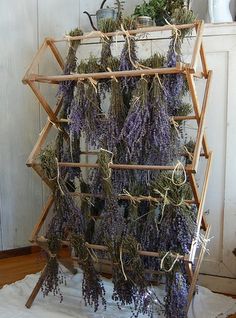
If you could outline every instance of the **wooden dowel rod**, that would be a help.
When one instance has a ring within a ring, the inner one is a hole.
[[[188,175],[191,186],[193,193],[194,198],[197,206],[199,206],[200,202],[200,198],[198,190],[196,181],[194,176],[192,172],[188,173]]]
[[[35,225],[30,237],[29,240],[31,242],[35,241],[35,239],[38,235],[45,220],[52,205],[54,200],[53,196],[51,195],[48,199],[45,206],[44,206],[39,218],[38,222]]]
[[[131,195],[131,196],[123,194],[120,194],[117,196],[118,200],[127,200],[146,201],[159,202],[163,201],[163,198],[158,198],[150,196],[135,196]],[[94,198],[104,198],[106,197],[102,194],[98,194],[84,193],[75,192],[70,194],[73,196],[83,197]],[[186,200],[183,202],[190,204],[194,204],[196,203],[195,200]]]
[[[196,23],[190,23],[192,24],[175,25],[171,26],[171,25],[158,26],[152,27],[143,28],[132,30],[123,31],[119,30],[115,32],[113,32],[105,33],[105,36],[109,37],[122,35],[126,35],[128,33],[127,32],[131,35],[146,33],[149,33],[159,31],[166,31],[170,30],[171,31],[175,29],[176,28],[180,30],[182,29],[193,28],[195,27]],[[103,33],[99,31],[93,31],[91,32],[81,36],[76,36],[70,37],[72,36],[67,36],[63,39],[52,39],[53,42],[62,42],[70,40],[71,41],[81,40],[104,37]]]
[[[33,163],[36,157],[39,153],[41,149],[41,148],[45,141],[47,137],[52,126],[52,122],[48,121],[44,127],[41,132],[37,141],[30,155],[27,160],[26,165],[29,166]],[[60,98],[57,103],[56,107],[55,108],[54,115],[57,116],[61,108],[62,104],[63,98]]]
[[[81,150],[80,155],[91,155],[96,156],[101,152],[97,151],[82,151]],[[179,155],[187,157],[189,154],[187,153],[183,153]],[[204,155],[206,154],[202,152],[200,155],[202,157],[206,156]],[[193,155],[193,153],[189,153],[192,155]]]
[[[204,180],[202,192],[199,206],[198,211],[196,223],[197,223],[197,230],[196,228],[197,238],[199,235],[202,222],[203,212],[206,196],[209,180],[210,173],[212,162],[213,155],[211,151],[209,154],[209,159],[208,157],[207,163]],[[197,246],[197,242],[193,240],[192,244],[189,259],[193,262],[195,257]]]
[[[43,107],[48,115],[50,119],[51,120],[55,122],[57,121],[57,118],[50,106],[35,84],[31,81],[27,81],[32,90],[40,103]]]
[[[203,70],[202,74],[206,79],[208,75],[208,70],[209,72],[206,61],[205,49],[204,51],[203,41],[201,41],[200,51],[200,55],[202,66],[202,70]],[[197,34],[198,29],[198,25],[196,23],[195,28]]]
[[[141,250],[137,253],[141,256],[145,256],[158,257],[162,257],[163,255],[163,253],[148,251]],[[92,244],[86,243],[86,247],[89,248],[94,249],[92,250],[108,251],[108,247],[103,245]],[[44,237],[40,236],[42,237],[37,238],[35,242],[44,243],[49,241]],[[187,262],[190,262],[187,256],[178,254],[178,259],[180,259]],[[71,243],[68,241],[61,241],[61,243],[67,246],[71,246]],[[177,254],[173,253],[169,253],[168,255],[173,258],[177,258]],[[124,252],[125,254],[125,251]]]
[[[213,154],[214,153],[210,152],[209,157],[207,163],[206,171],[205,176],[203,187],[201,195],[201,199],[200,203],[198,216],[197,218],[197,222],[199,230],[200,230],[201,221],[203,213],[204,206],[206,198],[207,191],[209,180],[211,168],[212,164]]]
[[[51,50],[58,63],[63,71],[65,66],[64,61],[60,53],[59,52],[58,48],[57,48],[52,39],[48,38],[47,40],[46,38],[47,43]]]
[[[53,185],[51,181],[45,176],[40,165],[35,164],[33,165],[28,165],[34,169],[34,170],[40,177],[45,183],[49,188],[53,190]]]
[[[30,74],[28,79],[29,81],[42,82],[46,83],[46,82],[50,83],[52,80],[55,84],[55,82],[70,81],[83,80],[91,78],[96,79],[102,79],[116,77],[116,78],[123,77],[130,77],[146,75],[146,76],[150,75],[161,74],[172,74],[183,73],[184,71],[182,64],[178,67],[168,68],[158,68],[150,69],[136,70],[120,71],[108,72],[90,73],[65,75],[49,76],[40,75],[36,74]]]
[[[109,164],[109,168],[113,169],[122,170],[148,170],[152,171],[161,170],[174,170],[175,168],[175,166],[162,166],[146,165],[142,165],[122,164]],[[63,162],[59,162],[58,165],[60,167],[72,167],[91,168],[98,168],[100,167],[99,164],[95,163],[94,164],[90,163],[81,163]],[[186,171],[192,171],[192,167],[188,165],[185,168]]]
[[[23,79],[22,80],[23,84],[27,84],[27,79],[30,73],[32,73],[33,68],[38,64],[40,59],[41,59],[41,57],[44,53],[48,45],[45,39],[44,41],[34,57],[32,62],[28,69],[27,70],[25,74]]]
[[[199,101],[197,97],[197,93],[193,77],[194,76],[187,71],[186,74],[186,76],[188,84],[191,97],[196,118],[198,124],[199,126],[200,120],[200,105]],[[206,137],[205,133],[204,133],[202,142],[205,155],[206,158],[208,158],[209,152],[208,146],[207,144]]]
[[[174,117],[170,117],[172,118],[176,121],[191,120],[196,120],[196,116],[172,116]],[[56,122],[61,123],[69,123],[70,121],[69,119],[63,118],[61,119],[60,119]]]
[[[197,135],[196,142],[193,159],[192,165],[194,170],[197,171],[198,167],[201,149],[203,143],[204,129],[206,116],[206,112],[208,104],[209,97],[209,93],[212,77],[212,71],[209,71],[208,78],[206,83],[206,87],[204,96],[202,108],[200,118]]]
[[[200,49],[201,63],[202,61],[203,74],[205,78],[207,78],[209,70],[208,69],[206,61],[206,56],[203,44],[202,42]]]
[[[106,259],[102,259],[97,257],[97,260],[92,262],[95,264],[94,265],[108,266],[112,269],[113,262],[111,261]],[[164,275],[165,273],[166,272],[154,270],[148,269],[145,268],[144,271],[146,273],[155,275]],[[72,259],[76,261],[79,265],[83,264],[83,262],[77,257],[72,257]],[[129,267],[125,267],[126,270],[133,270]],[[98,272],[101,272],[102,274],[102,270]]]
[[[194,116],[175,116],[172,118],[176,121],[191,120],[196,120],[196,116],[192,115]]]
[[[193,52],[191,63],[191,68],[195,70],[196,71],[198,56],[202,42],[203,33],[204,29],[204,21],[200,20],[202,21],[198,21],[196,25],[197,34],[196,35],[196,39]]]

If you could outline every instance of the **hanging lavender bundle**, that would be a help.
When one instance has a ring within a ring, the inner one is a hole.
[[[83,128],[85,124],[85,101],[86,103],[85,96],[85,86],[83,82],[79,81],[78,80],[77,84],[75,97],[74,97],[70,111],[68,114],[69,124],[70,138],[73,138],[74,135],[77,136],[81,135]]]
[[[56,179],[57,173],[57,168],[55,158],[56,154],[55,153],[55,148],[53,145],[49,144],[43,149],[41,151],[39,155],[40,164],[45,176],[52,182],[54,181],[55,183]]]
[[[155,164],[166,165],[170,162],[171,158],[171,124],[170,119],[167,108],[167,104],[164,95],[163,88],[161,87],[160,80],[156,77],[154,77],[152,85],[152,101],[150,120],[151,121],[149,133],[146,140],[146,146],[147,162],[150,164]]]
[[[53,216],[48,228],[46,236],[49,240],[52,236],[52,238],[56,238],[64,241],[69,233],[83,233],[85,232],[87,220],[86,221],[85,216],[80,209],[76,205],[71,195],[68,191],[66,186],[62,179],[57,182],[59,182],[59,188],[57,188],[54,195],[55,199],[54,210]]]
[[[96,255],[92,256],[92,252],[90,252],[88,247],[86,246],[86,242],[83,234],[79,235],[71,235],[70,241],[75,251],[75,254],[78,258],[81,268],[83,271],[82,294],[85,302],[85,306],[89,305],[94,308],[94,312],[98,311],[99,306],[99,302],[101,298],[102,305],[106,308],[105,292],[104,286],[100,277],[96,270],[95,270],[93,262],[96,261],[95,257]]]
[[[107,128],[104,143],[102,146],[111,151],[115,154],[116,152],[116,148],[119,138],[119,136],[125,120],[126,112],[122,94],[120,94],[121,90],[121,86],[119,81],[118,80],[113,78],[111,81],[111,91],[110,106],[108,112],[106,127]]]
[[[122,241],[117,241],[115,245],[108,243],[108,251],[113,263],[113,281],[114,287],[113,294],[112,298],[117,302],[119,308],[124,305],[133,305],[132,312],[132,317],[137,317],[141,314],[146,314],[150,317],[154,316],[153,315],[153,309],[151,305],[152,301],[148,294],[147,283],[145,279],[143,263],[142,262],[138,252],[138,244],[134,237],[127,235],[123,237]],[[135,267],[135,271],[133,270]]]
[[[120,135],[120,140],[124,142],[127,146],[127,161],[131,161],[135,163],[139,163],[143,153],[144,141],[146,136],[149,129],[150,117],[148,95],[148,83],[145,78],[141,78],[138,83],[131,102],[131,106]]]
[[[161,206],[158,223],[160,223],[159,232],[159,249],[164,252],[169,251],[185,254],[189,253],[192,241],[195,237],[196,233],[196,214],[195,207],[185,203],[185,200],[192,199],[193,194],[190,185],[183,181],[183,175],[180,173],[176,174],[166,173],[161,173],[157,179],[152,184],[153,192],[161,196],[164,200]]]
[[[172,116],[176,116],[179,108],[181,107],[182,103],[183,92],[185,91],[185,84],[184,75],[182,74],[168,74],[164,76],[164,80],[165,94],[168,110],[169,115]],[[172,67],[176,67],[177,62],[181,62],[181,53],[180,46],[181,44],[179,39],[174,37],[172,37],[167,54],[167,62],[166,66],[171,68]]]
[[[165,302],[165,317],[167,318],[171,317],[176,318],[187,318],[187,306],[188,300],[189,284],[187,279],[187,275],[183,264],[179,264],[179,266],[175,266],[174,270],[166,275],[166,283],[165,287],[166,291]]]
[[[146,312],[148,308],[144,308],[143,297],[141,296],[145,293],[146,287],[146,283],[144,277],[142,262],[138,253],[138,243],[135,238],[129,235],[127,231],[127,225],[125,221],[122,209],[119,208],[117,198],[113,192],[111,180],[111,172],[108,167],[108,165],[111,159],[111,154],[102,150],[100,153],[98,162],[99,162],[102,178],[103,187],[106,197],[104,212],[100,215],[101,219],[97,228],[95,240],[108,247],[108,255],[112,262],[112,279],[114,286],[112,298],[117,302],[119,309],[121,305],[134,304],[135,308],[138,312]],[[131,269],[136,268],[135,272]]]
[[[120,71],[124,71],[136,69],[136,65],[138,60],[136,52],[136,47],[135,38],[127,33],[125,37],[125,43],[120,56],[120,65],[119,69]],[[125,96],[129,99],[128,97],[130,93],[130,90],[134,89],[136,85],[137,79],[134,77],[123,77],[121,80],[123,91],[127,96]],[[130,17],[129,17],[122,19],[122,25],[124,30],[131,30],[136,29],[136,24],[134,19]]]
[[[96,147],[99,143],[103,132],[102,129],[102,122],[104,119],[104,115],[101,110],[100,105],[99,98],[97,94],[97,91],[93,84],[89,82],[78,82],[76,94],[74,98],[69,116],[69,123],[70,135],[73,140],[75,135],[79,135],[83,132],[85,135],[87,144],[92,147]]]
[[[170,74],[163,76],[165,77],[165,81],[164,85],[166,94],[166,98],[168,103],[168,111],[170,116],[174,116],[178,115],[178,110],[180,109],[183,102],[182,99],[184,95],[187,91],[187,87],[184,75],[182,74]],[[182,30],[178,30],[178,33],[174,32],[171,38],[169,49],[167,53],[167,60],[166,67],[176,67],[177,62],[181,62],[182,58],[181,47],[184,40],[192,31],[192,29],[186,29]],[[193,12],[185,8],[177,8],[173,13],[172,19],[175,24],[186,24],[193,23],[195,19]]]
[[[101,58],[100,63],[102,72],[107,72],[110,67],[111,69],[111,67],[110,63],[113,58],[112,55],[111,47],[113,38],[106,35],[106,33],[114,32],[117,28],[117,21],[112,19],[103,19],[99,21],[99,29],[103,34],[101,40],[102,41]],[[99,87],[101,91],[101,95],[104,97],[106,93],[110,90],[111,84],[109,80],[110,79],[101,79],[99,85]]]
[[[47,296],[51,293],[55,296],[59,296],[60,298],[60,302],[64,301],[63,300],[63,296],[60,287],[64,282],[65,284],[65,278],[63,273],[61,269],[55,255],[53,255],[47,257],[47,265],[46,269],[44,282],[41,288],[42,294],[43,292],[43,297]]]
[[[117,27],[117,21],[112,19],[103,19],[99,21],[99,30],[105,35],[102,37],[102,41],[101,60],[101,65],[103,69],[104,73],[105,72],[107,71],[107,67],[109,67],[109,60],[112,56],[111,50],[112,38],[113,37],[110,37],[106,36],[106,33],[113,32],[115,32]]]
[[[124,144],[124,142],[119,140],[120,135],[128,112],[125,105],[123,100],[123,96],[121,93],[121,82],[115,79],[111,79],[111,94],[110,107],[108,112],[107,125],[106,143],[107,147],[106,148],[113,152],[114,156],[114,163],[125,163],[126,153],[126,147]],[[112,176],[112,182],[115,194],[118,194],[122,192],[124,188],[128,186],[132,172],[125,170],[114,170]]]
[[[62,95],[63,97],[63,103],[62,108],[60,113],[60,117],[62,118],[66,116],[69,108],[70,108],[73,97],[74,88],[76,84],[74,81],[65,81],[60,83],[58,95]],[[76,71],[76,63],[77,59],[76,56],[76,52],[80,43],[80,40],[76,40],[74,41],[70,41],[69,44],[69,50],[66,59],[64,71],[63,70],[64,75],[69,75],[74,72]],[[80,29],[76,28],[76,29],[70,32],[68,36],[79,36],[83,35],[83,33]]]
[[[154,186],[154,191],[161,195],[164,200],[161,207],[159,221],[159,237],[158,250],[166,254],[170,252],[182,255],[189,254],[193,239],[196,238],[196,220],[197,216],[195,206],[189,206],[184,201],[192,198],[192,193],[189,184],[183,182],[183,174],[179,173],[174,174],[162,173],[159,177]],[[181,318],[186,317],[186,309],[188,297],[188,290],[189,286],[183,264],[181,264],[179,260],[170,273],[169,270],[173,265],[173,257],[166,257],[165,264],[162,269],[168,272],[166,275],[165,315],[167,318],[172,317]]]
[[[184,207],[180,207],[166,206],[165,209],[164,216],[161,223],[159,231],[159,249],[165,252],[170,251],[182,254],[189,254],[192,242],[196,235],[196,216],[195,209],[192,209]]]
[[[156,209],[158,208],[156,206],[152,206],[148,208],[150,209],[145,209],[144,212],[146,214],[146,220],[143,216],[139,221],[142,226],[141,231],[140,245],[141,244],[143,250],[150,251],[155,251],[158,249],[159,237],[158,218]],[[143,261],[145,268],[147,268],[153,270],[158,270],[159,268],[159,259],[157,258],[146,256]],[[153,275],[149,275],[149,280],[153,280]]]
[[[46,271],[46,275],[42,287],[43,296],[47,296],[49,293],[53,293],[53,295],[59,295],[62,302],[63,297],[60,290],[60,286],[64,281],[64,276],[61,270],[57,259],[57,255],[60,248],[61,240],[66,240],[70,232],[76,233],[84,231],[85,225],[85,221],[83,216],[79,208],[75,204],[67,189],[67,188],[62,179],[58,180],[60,187],[55,190],[54,196],[55,200],[54,207],[53,216],[50,222],[47,230],[46,237],[48,241],[47,264]]]

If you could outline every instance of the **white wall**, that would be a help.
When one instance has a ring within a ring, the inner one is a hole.
[[[42,206],[44,195],[44,189],[38,176],[30,169],[25,166],[26,159],[33,147],[42,126],[42,115],[38,103],[29,88],[23,85],[21,80],[25,72],[44,37],[49,35],[59,37],[67,31],[78,25],[80,13],[80,4],[78,0],[39,0],[0,0],[0,7],[0,116],[1,120],[0,129],[0,250],[19,247],[28,245],[28,238]]]

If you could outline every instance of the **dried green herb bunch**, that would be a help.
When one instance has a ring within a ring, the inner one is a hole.
[[[131,16],[127,16],[123,18],[122,17],[121,24],[124,28],[126,30],[133,30],[137,29],[137,24],[135,18]]]
[[[42,149],[39,155],[40,163],[46,177],[50,179],[51,180],[55,180],[57,176],[57,170],[56,155],[55,148],[52,144],[48,144],[44,149]]]
[[[70,37],[81,36],[83,35],[83,31],[81,29],[77,28],[75,29],[70,31],[69,34]],[[81,41],[82,40],[72,40],[74,41],[70,41],[70,48],[72,47],[75,51],[76,51]],[[69,53],[68,56],[67,61],[69,58]],[[70,54],[70,49],[69,51]]]
[[[172,23],[175,24],[189,24],[193,23],[196,19],[196,17],[193,12],[194,11],[188,10],[189,9],[182,7],[184,8],[177,8],[173,11],[172,18]],[[193,29],[191,28],[187,29],[184,29],[180,30],[180,33],[179,40],[183,41],[186,36],[191,35]]]
[[[166,62],[166,58],[163,54],[157,53],[156,53],[150,57],[144,60],[140,60],[140,64],[148,68],[159,68],[164,67],[164,66]]]
[[[91,54],[87,60],[81,60],[77,67],[77,72],[81,74],[92,73],[97,73],[101,71],[101,68],[100,59]]]
[[[117,26],[117,21],[112,19],[101,19],[99,22],[99,30],[104,33],[116,32],[114,31],[116,31],[118,24]]]
[[[193,159],[193,156],[195,148],[196,142],[192,139],[190,139],[183,147],[183,152],[185,155],[186,160],[186,164],[191,164]]]
[[[185,178],[183,171],[179,172],[161,172],[154,182],[153,182],[151,186],[152,188],[152,192],[161,196],[167,203],[175,206],[179,206],[183,204],[184,204],[184,200],[191,200],[193,195],[191,188],[191,187]]]
[[[102,41],[101,60],[101,64],[105,70],[106,72],[108,65],[108,59],[111,58],[112,54],[111,50],[112,38],[113,37],[107,37],[105,34],[103,38],[102,36]],[[117,21],[112,19],[103,19],[99,21],[99,30],[104,33],[115,32],[115,31],[117,28]]]

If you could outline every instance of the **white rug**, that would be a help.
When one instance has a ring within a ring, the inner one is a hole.
[[[59,318],[67,318],[71,317],[80,318],[129,318],[131,313],[129,308],[125,308],[120,311],[111,299],[112,285],[110,281],[105,279],[104,282],[105,288],[107,292],[107,309],[105,312],[101,310],[95,313],[93,311],[90,307],[84,307],[83,299],[81,297],[81,283],[82,275],[80,273],[74,276],[67,274],[67,285],[61,287],[64,298],[63,302],[60,304],[58,298],[51,295],[43,299],[41,291],[38,295],[31,309],[24,308],[24,305],[37,281],[39,276],[38,274],[26,276],[24,279],[13,284],[4,286],[0,291],[0,318]],[[199,287],[198,294],[195,296],[190,308],[188,318],[226,318],[227,316],[236,312],[236,301],[228,297],[215,294],[203,287]],[[160,289],[156,292],[161,296],[164,292]],[[161,317],[157,315],[156,317]]]

